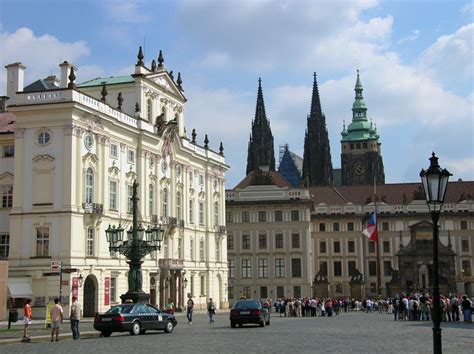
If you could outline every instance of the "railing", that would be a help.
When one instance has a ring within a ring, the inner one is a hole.
[[[154,224],[158,224],[158,215],[151,215],[150,220],[150,222]]]
[[[87,214],[95,214],[99,215],[103,214],[103,204],[95,203],[82,203],[82,208],[84,209],[84,213]]]
[[[222,225],[214,225],[214,231],[220,234],[222,234],[226,233],[226,226]]]
[[[162,216],[161,219],[161,223],[164,225],[174,226],[178,226],[178,219],[176,217],[172,217],[168,216],[166,217]]]

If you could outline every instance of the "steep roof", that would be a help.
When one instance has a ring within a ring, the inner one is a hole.
[[[243,189],[249,186],[254,185],[274,185],[281,188],[293,188],[292,184],[285,179],[281,174],[275,171],[267,171],[263,172],[259,171],[253,171],[250,173],[233,188],[236,189]]]
[[[366,185],[364,186],[319,187],[309,188],[311,199],[316,205],[322,203],[330,205],[343,205],[349,203],[362,205],[373,200],[374,191],[373,186]],[[400,205],[407,204],[415,200],[424,200],[424,196],[420,183],[410,183],[388,184],[377,186],[377,193],[378,199],[388,204],[395,205]],[[466,199],[474,199],[474,181],[461,181],[457,182],[449,182],[445,199],[445,203],[454,203]]]
[[[43,91],[47,90],[58,89],[58,86],[53,83],[54,82],[46,79],[40,79],[24,87],[23,92],[28,92]]]
[[[13,113],[7,112],[2,112],[4,113],[0,113],[0,134],[4,134],[13,133],[16,125],[15,126],[16,117]]]

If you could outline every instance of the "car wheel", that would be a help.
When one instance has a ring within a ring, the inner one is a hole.
[[[174,329],[174,326],[172,322],[170,321],[169,320],[166,324],[165,328],[165,332],[168,333],[172,333]]]
[[[101,334],[103,337],[110,337],[111,333],[112,332],[106,331],[102,331]]]
[[[141,326],[139,322],[138,321],[134,321],[136,322],[133,322],[132,328],[131,335],[139,335],[141,330]]]
[[[231,321],[231,328],[236,328],[236,323]]]
[[[260,327],[265,327],[265,320],[262,320],[260,323]]]

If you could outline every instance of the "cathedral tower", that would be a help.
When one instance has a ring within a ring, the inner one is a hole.
[[[259,77],[258,93],[257,98],[255,117],[254,121],[252,123],[252,131],[248,145],[248,153],[246,175],[247,175],[253,171],[258,171],[263,169],[271,171],[275,171],[274,141],[269,122],[266,116],[262,89],[261,80]]]
[[[326,124],[326,117],[322,112],[317,81],[316,77],[316,73],[314,73],[313,89],[312,93],[311,110],[307,118],[307,129],[305,134],[303,164],[303,172],[302,181],[303,185],[307,187],[332,185],[333,174],[328,134]]]
[[[367,121],[367,108],[362,96],[363,89],[359,75],[359,70],[357,70],[357,78],[355,88],[355,100],[352,108],[353,116],[352,121],[346,129],[345,122],[343,127],[341,145],[341,153],[342,185],[370,185],[375,183],[380,184],[385,184],[385,179],[384,170],[379,139],[375,126],[372,121]]]

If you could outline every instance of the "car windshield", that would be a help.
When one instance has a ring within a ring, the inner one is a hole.
[[[119,305],[111,307],[106,313],[112,314],[119,313],[130,313],[130,312],[133,307],[133,305],[129,305],[123,304],[124,305]]]
[[[252,301],[239,301],[234,305],[234,309],[253,308],[260,308],[260,302],[256,300]]]

